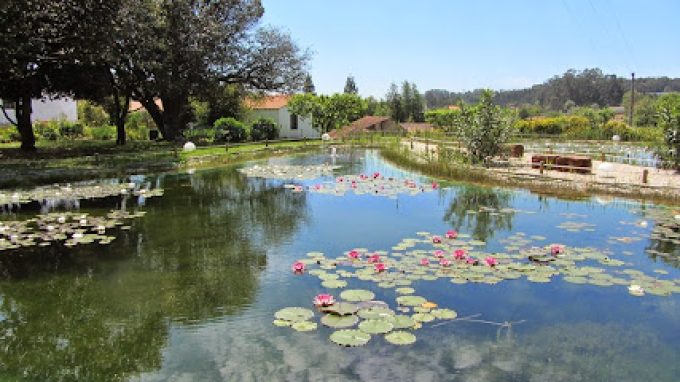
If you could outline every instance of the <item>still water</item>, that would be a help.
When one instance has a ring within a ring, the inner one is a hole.
[[[159,381],[665,381],[680,379],[680,295],[634,297],[621,285],[606,287],[566,283],[558,275],[549,283],[533,283],[524,278],[491,285],[471,283],[458,286],[445,279],[412,283],[418,294],[458,312],[459,317],[472,316],[492,322],[517,322],[510,329],[480,322],[451,321],[440,325],[425,325],[415,332],[418,342],[409,346],[393,346],[377,335],[365,347],[343,348],[328,341],[331,330],[320,325],[318,330],[302,333],[272,325],[274,311],[290,306],[310,307],[315,294],[329,292],[315,276],[292,274],[291,264],[313,250],[335,257],[352,248],[390,251],[397,243],[421,231],[443,233],[452,228],[486,242],[486,252],[503,251],[505,239],[518,233],[545,236],[545,243],[598,248],[627,263],[627,267],[669,280],[680,280],[677,246],[650,238],[656,220],[647,214],[656,207],[620,199],[560,200],[520,191],[445,183],[437,191],[391,198],[372,195],[297,193],[283,187],[286,181],[248,178],[233,167],[144,178],[164,188],[164,196],[147,200],[142,209],[148,212],[109,245],[10,251],[0,254],[0,380]],[[303,165],[333,162],[343,167],[336,174],[382,173],[386,176],[426,179],[390,166],[371,151],[341,151],[335,160],[324,154],[272,159],[270,163]],[[353,278],[347,287],[371,289],[378,299],[394,303],[396,292]],[[80,210],[95,213],[120,206],[120,199],[80,203]],[[472,213],[482,207],[515,210],[506,214]],[[24,219],[40,211],[22,210],[2,219]],[[675,255],[661,259],[645,252],[652,247]],[[324,179],[296,182],[309,186]]]

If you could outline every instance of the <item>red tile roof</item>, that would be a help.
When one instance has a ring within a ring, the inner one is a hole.
[[[389,117],[381,116],[365,116],[353,122],[349,125],[343,127],[339,129],[334,130],[330,132],[331,137],[336,138],[342,136],[346,136],[352,133],[362,131],[371,130],[375,130],[375,126],[380,124],[391,119]]]
[[[144,108],[142,104],[138,101],[131,100],[128,109],[129,112],[134,112],[140,110]],[[161,109],[159,110],[163,110],[163,108],[162,102],[160,99],[156,99],[155,101],[156,105]]]
[[[245,102],[246,106],[252,109],[279,109],[287,106],[288,102],[292,95],[268,95],[260,98],[248,98]]]

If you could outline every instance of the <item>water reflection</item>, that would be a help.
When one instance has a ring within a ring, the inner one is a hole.
[[[486,241],[494,236],[499,231],[511,231],[514,212],[507,210],[499,212],[510,207],[513,197],[512,192],[507,190],[470,186],[458,188],[443,218],[447,222],[455,229],[459,231],[463,230],[470,233],[475,239]]]
[[[137,373],[158,368],[161,363],[161,349],[166,345],[172,321],[188,324],[237,312],[252,303],[258,289],[260,271],[266,266],[269,246],[288,240],[307,218],[306,195],[287,193],[281,186],[263,181],[249,181],[233,171],[219,171],[159,179],[166,191],[164,197],[147,200],[147,216],[134,222],[132,230],[123,233],[108,247],[87,247],[65,250],[54,247],[22,253],[4,254],[0,258],[0,266],[5,280],[0,285],[2,304],[0,308],[0,337],[4,346],[0,352],[0,362],[8,378],[17,377],[40,380],[124,380]]]

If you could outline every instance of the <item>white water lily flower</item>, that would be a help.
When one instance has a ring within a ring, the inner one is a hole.
[[[65,223],[66,219],[64,216],[59,216],[57,219],[58,222],[62,224]]]

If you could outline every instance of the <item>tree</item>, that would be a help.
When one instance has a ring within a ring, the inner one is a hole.
[[[303,91],[304,93],[315,94],[315,86],[312,80],[311,74],[307,74],[303,85]]]
[[[479,104],[472,106],[462,106],[460,116],[455,123],[455,132],[465,145],[468,154],[474,162],[479,162],[488,157],[497,155],[501,152],[502,146],[510,137],[512,123],[512,119],[509,113],[504,113],[499,106],[494,104],[492,91],[486,89],[483,93]]]
[[[306,51],[301,51],[288,35],[273,28],[256,28],[264,10],[259,1],[245,0],[225,0],[205,1],[183,0],[142,0],[137,7],[145,12],[136,12],[132,16],[138,19],[135,37],[126,43],[126,50],[135,58],[127,62],[126,73],[131,75],[126,81],[133,97],[141,102],[148,111],[165,139],[174,140],[191,119],[190,97],[202,97],[218,83],[225,85],[240,85],[246,90],[257,90],[286,91],[299,89],[303,83],[309,55]],[[160,98],[162,106],[155,103]]]
[[[15,124],[21,136],[21,149],[30,151],[35,150],[35,136],[33,132],[31,117],[31,100],[48,95],[54,96],[69,95],[76,91],[90,86],[89,81],[82,81],[82,76],[88,74],[97,56],[101,53],[101,43],[111,38],[110,25],[100,21],[114,18],[122,0],[63,0],[59,1],[43,0],[5,0],[0,5],[0,38],[3,42],[0,46],[0,98],[13,101],[15,105]]]
[[[299,94],[292,97],[288,103],[288,108],[291,113],[307,118],[311,118],[314,128],[324,133],[343,126],[361,117],[364,113],[366,109],[366,103],[359,96],[352,94],[334,94],[330,96],[323,95],[319,96],[308,94]]]
[[[358,89],[353,76],[349,75],[346,80],[346,83],[344,87],[344,93],[347,94],[354,94],[354,95],[358,94]]]
[[[404,120],[405,112],[403,108],[402,97],[398,89],[396,84],[392,83],[390,87],[386,96],[386,100],[390,110],[390,117],[395,121],[399,122]]]
[[[680,164],[680,93],[672,93],[661,96],[658,101],[658,118],[657,125],[663,129],[666,143],[670,149],[670,151],[674,161],[675,167],[678,168]]]

